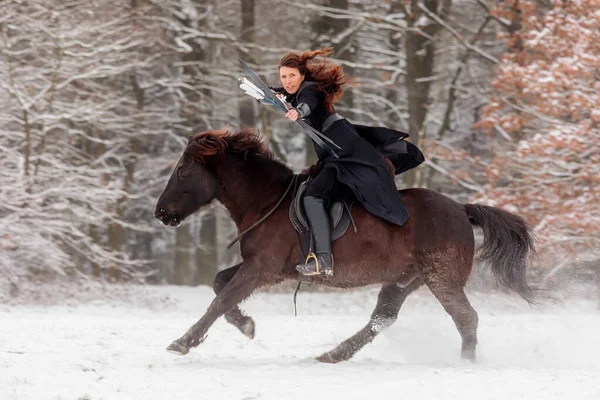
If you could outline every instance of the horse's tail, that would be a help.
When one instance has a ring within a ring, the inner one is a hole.
[[[528,286],[526,278],[527,262],[530,256],[535,254],[534,235],[531,228],[523,218],[495,207],[473,204],[464,204],[465,209],[471,224],[483,228],[484,241],[479,251],[479,258],[483,261],[489,260],[493,274],[501,287],[515,291],[531,304],[534,300],[533,290]]]

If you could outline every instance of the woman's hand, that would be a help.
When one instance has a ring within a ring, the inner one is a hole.
[[[295,109],[290,109],[285,115],[285,117],[293,121],[296,121],[298,118],[298,111]]]

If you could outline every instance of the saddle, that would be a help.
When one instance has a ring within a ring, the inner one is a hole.
[[[349,203],[343,199],[339,199],[331,204],[328,210],[331,226],[331,240],[332,242],[343,236],[352,221],[354,230],[356,233],[356,227],[352,219],[351,210],[353,203]],[[302,205],[302,198],[306,190],[308,181],[301,183],[293,200],[290,205],[289,212],[290,220],[295,230],[302,236],[306,237],[309,230],[309,226]]]

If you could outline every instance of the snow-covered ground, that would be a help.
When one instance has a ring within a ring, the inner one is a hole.
[[[595,300],[571,300],[534,310],[516,297],[494,294],[469,293],[470,298],[480,317],[478,363],[472,364],[459,361],[460,339],[451,319],[426,289],[418,291],[407,300],[396,323],[348,362],[335,365],[320,364],[313,359],[353,334],[365,324],[375,304],[378,288],[373,287],[353,292],[300,292],[298,299],[298,316],[294,318],[292,296],[288,293],[259,293],[247,301],[243,307],[256,321],[256,338],[250,341],[222,319],[212,327],[205,342],[185,356],[175,356],[165,351],[165,347],[185,332],[203,313],[213,296],[208,288],[140,287],[137,294],[126,298],[88,302],[72,300],[62,305],[0,305],[0,399],[63,399],[67,400],[128,399],[400,399],[600,399],[600,317]]]

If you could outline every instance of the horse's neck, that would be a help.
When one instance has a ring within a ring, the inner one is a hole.
[[[226,207],[240,231],[246,228],[257,220],[261,218],[268,209],[274,206],[284,193],[293,175],[290,169],[274,161],[251,157],[243,165],[233,162],[222,165],[217,171],[222,184],[218,199]]]

